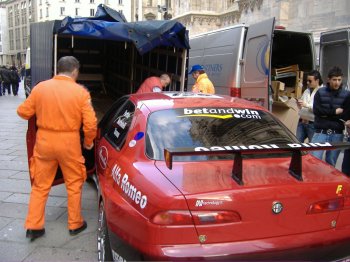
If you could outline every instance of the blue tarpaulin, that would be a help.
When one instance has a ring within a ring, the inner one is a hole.
[[[75,18],[67,17],[58,24],[55,28],[53,33],[87,37],[99,39],[104,39],[118,41],[132,42],[135,46],[141,55],[159,46],[168,46],[189,49],[189,45],[188,32],[182,24],[176,21],[170,20],[158,20],[134,22],[126,22],[124,16],[116,11],[103,5],[99,5],[95,17],[87,18]]]

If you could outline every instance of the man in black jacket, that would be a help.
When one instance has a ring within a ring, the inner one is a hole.
[[[342,119],[346,120],[345,125],[347,136],[347,142],[350,142],[350,96],[346,99],[345,104],[346,105],[344,108],[344,118]],[[342,172],[346,174],[346,175],[350,177],[350,149],[346,149],[345,151],[344,149],[344,155],[342,165]]]
[[[315,117],[314,126],[316,130],[312,139],[312,143],[339,142],[343,140],[343,136],[344,124],[342,120],[344,108],[350,106],[343,103],[348,100],[349,92],[342,87],[342,78],[343,74],[341,69],[335,66],[328,72],[328,82],[326,86],[318,90],[314,98],[313,110]],[[326,162],[335,167],[340,151],[340,150],[327,150],[325,158]],[[311,153],[317,158],[322,159],[324,151],[315,151]]]
[[[12,78],[11,73],[12,75],[11,70],[5,67],[3,67],[1,72],[3,84],[3,87],[2,90],[4,96],[7,88],[8,95],[11,95],[11,80]]]

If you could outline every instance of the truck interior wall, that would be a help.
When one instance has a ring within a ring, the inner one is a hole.
[[[313,47],[308,34],[278,30],[275,30],[274,33],[272,49],[271,56],[271,68],[280,68],[287,67],[293,65],[298,65],[299,69],[300,70],[306,73],[314,69],[315,65]],[[294,79],[285,79],[286,83],[286,86],[290,86],[294,84],[289,82]]]
[[[74,56],[80,61],[80,72],[78,82],[84,85],[90,92],[93,104],[99,120],[114,101],[124,95],[136,92],[142,82],[149,76],[159,76],[164,73],[168,73],[171,77],[172,81],[166,90],[169,91],[180,90],[182,63],[182,56],[183,50],[170,47],[159,47],[141,56],[132,43],[82,38],[78,37],[64,36],[58,36],[58,44],[57,55],[58,59],[63,56],[70,55]]]

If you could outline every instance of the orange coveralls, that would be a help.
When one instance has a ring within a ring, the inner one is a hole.
[[[82,155],[79,130],[83,122],[84,140],[84,144],[88,146],[92,145],[93,141],[96,136],[97,124],[95,113],[91,104],[91,100],[89,92],[83,87],[79,85],[70,77],[61,75],[57,75],[52,79],[39,83],[32,91],[29,97],[18,107],[17,112],[20,117],[28,119],[36,114],[38,130],[36,136],[36,141],[32,158],[30,160],[30,173],[33,181],[29,205],[28,213],[25,223],[25,228],[30,229],[43,229],[45,221],[45,207],[49,192],[59,164],[62,171],[67,191],[68,201],[68,229],[74,230],[82,226],[84,220],[81,214],[81,199],[82,187],[86,177],[85,160]]]
[[[162,91],[163,87],[159,77],[157,77],[153,76],[148,78],[142,83],[140,87],[137,91],[136,94],[143,93],[153,92],[157,92]]]

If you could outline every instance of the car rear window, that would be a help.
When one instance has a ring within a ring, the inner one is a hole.
[[[223,146],[257,145],[287,143],[299,143],[294,135],[270,114],[263,111],[240,108],[183,108],[179,109],[162,110],[154,112],[149,116],[146,133],[146,153],[149,158],[156,160],[164,160],[164,148],[200,147]],[[182,156],[174,158],[174,161],[186,161],[233,158],[232,154],[231,156]]]

